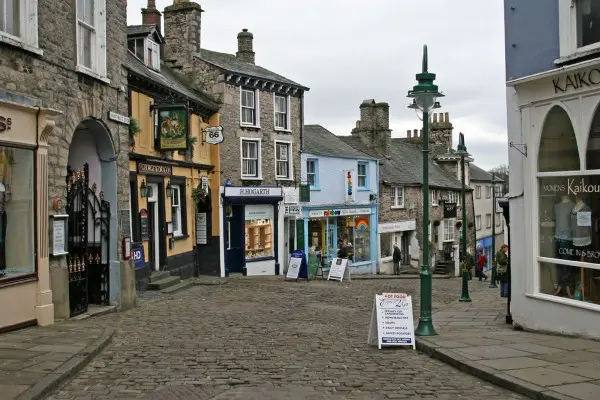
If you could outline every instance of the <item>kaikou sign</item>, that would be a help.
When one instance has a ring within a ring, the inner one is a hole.
[[[576,195],[584,193],[600,193],[600,185],[596,184],[586,184],[584,178],[582,178],[577,182],[575,178],[567,178],[567,184],[550,184],[542,186],[544,192],[548,192],[561,193],[567,192],[568,195]]]
[[[600,68],[596,68],[589,71],[579,72],[556,78],[552,80],[555,93],[564,93],[571,89],[577,90],[586,87],[600,85]]]

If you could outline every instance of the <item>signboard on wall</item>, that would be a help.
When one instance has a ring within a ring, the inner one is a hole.
[[[224,196],[227,197],[282,197],[282,187],[244,187],[226,186],[224,189]]]
[[[285,206],[284,207],[284,216],[297,216],[302,214],[302,206],[298,205],[287,205]]]
[[[453,202],[444,202],[443,205],[444,206],[443,213],[443,218],[447,219],[448,218],[456,218],[457,216],[457,203]]]
[[[317,210],[313,210],[309,212],[309,217],[319,217],[340,216],[363,215],[370,215],[372,211],[370,208],[350,208],[346,209],[337,209]]]
[[[354,202],[355,198],[355,191],[353,185],[353,170],[345,170],[344,172],[343,170],[344,176],[345,200],[347,202]]]
[[[157,175],[168,176],[172,175],[172,166],[168,165],[162,165],[138,162],[137,167],[139,174],[150,175]]]
[[[149,226],[148,213],[146,209],[142,209],[139,213],[140,219],[140,235],[142,240],[146,240],[149,239]]]
[[[186,150],[188,146],[187,140],[189,128],[189,111],[187,105],[176,105],[172,106],[155,106],[154,108],[158,114],[158,146],[160,150]]]
[[[378,229],[379,233],[398,232],[416,230],[416,220],[410,220],[408,221],[404,221],[385,223],[379,224]]]
[[[223,142],[224,140],[223,132],[223,128],[221,126],[218,126],[214,127],[208,127],[203,130],[205,134],[205,142],[209,144],[219,144]]]
[[[196,213],[196,244],[203,244],[203,245],[207,244],[207,213]]]

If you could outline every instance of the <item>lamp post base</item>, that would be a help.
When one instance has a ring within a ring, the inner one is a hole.
[[[462,287],[461,296],[459,299],[460,302],[469,302],[473,301],[470,298],[468,288],[468,280],[469,272],[465,269],[463,269],[462,276]]]
[[[496,282],[497,280],[497,278],[496,267],[493,267],[492,270],[492,278],[490,283],[489,288],[496,288],[498,287]]]
[[[432,274],[431,270],[427,264],[423,264],[420,273],[420,292],[421,290],[420,299],[420,314],[418,327],[415,331],[415,336],[433,336],[438,335],[433,326],[432,317]]]
[[[419,323],[415,331],[415,335],[418,336],[434,336],[438,335],[434,327],[431,319],[426,320],[424,319],[419,319]]]

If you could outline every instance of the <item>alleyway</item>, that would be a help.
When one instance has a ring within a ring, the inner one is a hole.
[[[112,314],[80,322],[89,326],[112,325],[117,329],[112,343],[72,380],[48,398],[55,400],[80,399],[285,399],[428,399],[518,399],[522,397],[486,383],[418,352],[406,349],[376,349],[365,345],[373,294],[387,291],[418,292],[418,280],[358,280],[342,284],[330,282],[288,283],[272,278],[244,279],[232,278],[225,285],[200,286],[172,295],[144,295],[137,309],[121,314]],[[460,280],[434,280],[434,302],[436,307],[456,299],[460,294]],[[488,283],[471,282],[472,291],[487,290]],[[415,312],[418,316],[418,296],[415,296]]]

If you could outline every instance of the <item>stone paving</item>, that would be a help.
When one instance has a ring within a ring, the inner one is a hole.
[[[456,303],[434,314],[433,321],[439,336],[417,339],[418,348],[438,358],[480,377],[526,395],[532,398],[594,400],[600,399],[600,341],[596,341],[513,330],[511,325],[505,324],[506,300],[499,297],[499,289],[491,289],[471,293],[472,303]]]
[[[379,350],[366,344],[373,294],[385,292],[406,292],[412,294],[418,316],[418,280],[356,280],[346,283],[321,281],[305,282],[286,282],[278,278],[231,278],[226,285],[197,286],[173,295],[142,297],[139,307],[124,313],[107,315],[79,322],[92,329],[102,326],[115,327],[114,339],[87,367],[51,396],[49,400],[95,399],[218,399],[222,400],[245,399],[416,399],[522,399],[525,398],[473,377],[441,362],[411,349],[389,348]],[[460,297],[460,279],[442,279],[434,281],[434,307],[440,307]],[[487,290],[487,283],[472,282],[472,291]]]

